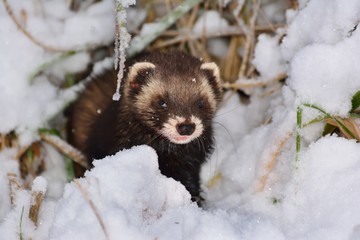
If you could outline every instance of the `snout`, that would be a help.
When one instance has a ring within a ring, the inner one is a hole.
[[[183,136],[186,135],[192,135],[194,132],[196,127],[194,123],[189,123],[191,124],[185,123],[181,123],[176,125],[176,129],[179,134]]]
[[[176,116],[175,117],[169,118],[167,122],[163,125],[162,129],[160,130],[161,134],[172,142],[178,144],[184,144],[188,143],[197,138],[203,133],[204,128],[201,120],[195,116],[191,116],[191,118],[187,118]]]

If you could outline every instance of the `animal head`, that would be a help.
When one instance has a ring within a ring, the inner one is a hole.
[[[211,126],[211,122],[221,97],[221,92],[219,70],[215,63],[204,63],[196,58],[186,55],[175,54],[175,56],[171,55],[167,55],[141,62],[137,62],[130,67],[125,87],[125,95],[134,111],[146,125],[173,143],[178,144],[186,144],[199,137]]]

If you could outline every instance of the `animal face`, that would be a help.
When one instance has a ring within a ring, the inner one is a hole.
[[[221,93],[219,79],[219,71],[217,67],[214,63],[200,63],[191,71],[170,71],[154,64],[149,62],[137,62],[131,68],[127,80],[125,90],[125,95],[134,107],[134,111],[145,124],[159,134],[173,143],[178,144],[186,144],[201,136],[211,124]]]

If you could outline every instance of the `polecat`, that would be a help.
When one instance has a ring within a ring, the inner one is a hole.
[[[99,159],[125,148],[145,144],[154,148],[158,155],[159,166],[161,173],[181,182],[190,193],[194,201],[201,199],[200,194],[199,173],[201,165],[212,151],[213,145],[212,120],[221,96],[219,70],[215,63],[204,63],[197,58],[178,52],[157,52],[142,55],[130,61],[125,73],[121,89],[121,97],[119,101],[112,101],[112,95],[116,88],[116,71],[109,70],[94,78],[88,85],[73,107],[71,116],[69,120],[70,126],[69,139],[72,144],[84,153],[90,163],[95,159]]]

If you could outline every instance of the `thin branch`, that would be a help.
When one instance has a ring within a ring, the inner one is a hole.
[[[79,164],[83,167],[87,169],[89,169],[89,165],[87,161],[85,156],[79,151],[59,137],[55,135],[53,135],[46,133],[40,133],[40,135],[41,139],[55,147],[57,149],[64,154],[68,156],[75,162]]]
[[[243,58],[241,64],[239,72],[238,77],[241,78],[245,75],[249,60],[251,56],[251,50],[255,40],[255,31],[254,31],[257,18],[260,7],[260,1],[258,1],[254,0],[254,5],[253,12],[252,16],[250,20],[250,29],[247,29],[245,47],[244,45],[245,50]]]
[[[286,78],[287,76],[287,74],[283,73],[281,73],[273,79],[263,82],[265,81],[254,80],[256,81],[243,80],[233,83],[224,83],[223,86],[224,88],[229,89],[235,90],[251,88],[260,87],[265,87],[270,85],[276,82],[278,82]]]

